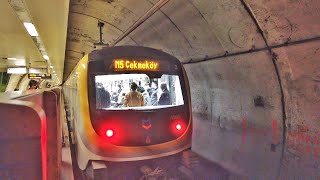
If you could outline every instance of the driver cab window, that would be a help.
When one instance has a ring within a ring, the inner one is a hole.
[[[159,78],[151,78],[145,74],[119,74],[115,75],[99,75],[95,76],[96,100],[96,109],[144,109],[165,108],[167,107],[183,105],[184,103],[181,87],[180,80],[178,75],[170,75],[164,74]]]

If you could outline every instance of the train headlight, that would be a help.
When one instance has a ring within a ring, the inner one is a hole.
[[[108,137],[112,137],[114,134],[113,130],[109,129],[106,131],[106,136]]]
[[[180,126],[182,125],[178,124],[175,126],[178,131],[180,131],[182,127]]]
[[[170,129],[172,133],[176,136],[179,136],[183,134],[181,133],[184,133],[186,129],[187,128],[185,123],[181,120],[173,120],[170,125]]]

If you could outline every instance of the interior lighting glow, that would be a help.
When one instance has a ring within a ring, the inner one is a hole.
[[[24,25],[31,37],[32,36],[38,36],[38,32],[37,32],[35,27],[32,23],[26,22],[24,22]]]

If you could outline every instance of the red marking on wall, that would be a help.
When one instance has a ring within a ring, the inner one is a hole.
[[[298,128],[289,132],[288,133],[287,140],[288,138],[288,148],[292,150],[294,150],[302,154],[307,155],[319,156],[320,150],[320,137],[318,133],[319,132],[310,132],[308,127],[306,126],[298,126]]]
[[[248,122],[247,124],[246,118],[243,117],[241,121],[241,128],[242,126],[241,133],[241,139],[243,144],[245,141],[245,136],[250,133],[253,134],[259,135],[261,136],[265,136],[269,133],[268,132],[266,129],[254,127],[254,126],[249,124]]]
[[[278,142],[278,133],[277,122],[274,118],[272,121],[272,134],[273,144],[277,144]]]

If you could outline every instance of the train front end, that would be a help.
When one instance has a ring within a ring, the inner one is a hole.
[[[191,139],[192,123],[189,84],[184,70],[181,64],[175,57],[160,51],[148,48],[140,47],[115,47],[92,52],[88,57],[87,72],[87,76],[78,82],[84,85],[87,81],[87,97],[80,93],[80,97],[81,105],[88,104],[88,108],[87,114],[83,116],[80,135],[84,155],[85,154],[91,154],[81,159],[85,161],[94,160],[117,161],[131,161],[149,159],[176,154],[191,147]],[[126,95],[133,91],[129,88],[133,82],[137,84],[137,90],[143,97],[143,103],[139,105],[130,105],[131,99]]]

